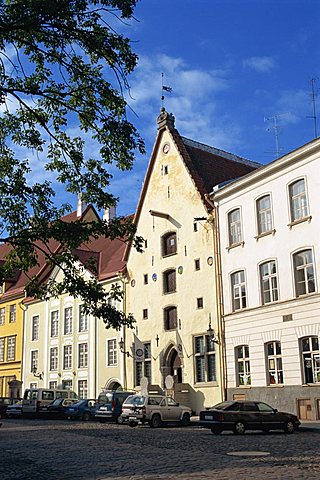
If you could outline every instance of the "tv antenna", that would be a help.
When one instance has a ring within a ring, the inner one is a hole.
[[[276,158],[280,157],[280,152],[282,149],[279,145],[279,137],[280,127],[278,121],[279,117],[285,116],[289,114],[289,112],[285,112],[287,113],[278,114],[268,117],[264,117],[264,121],[267,122],[273,122],[273,125],[266,130],[269,131],[274,131],[275,139],[276,150],[275,151]]]
[[[311,83],[311,87],[312,91],[311,95],[313,108],[313,115],[306,117],[313,119],[314,123],[314,135],[316,139],[318,137],[317,132],[317,114],[316,110],[317,94],[315,91],[315,86],[316,78],[312,78],[310,81]]]

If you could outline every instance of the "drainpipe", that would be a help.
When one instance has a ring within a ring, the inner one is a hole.
[[[227,399],[227,383],[226,360],[225,338],[224,323],[224,308],[223,295],[222,282],[221,259],[220,245],[219,224],[218,208],[210,199],[206,193],[205,198],[212,208],[212,212],[213,218],[212,222],[213,236],[214,256],[215,276],[216,303],[216,307],[218,331],[218,337],[220,341],[219,348],[219,360],[221,375],[220,381],[221,393],[221,400],[224,401]]]
[[[127,357],[125,351],[126,353],[126,327],[124,324],[122,327],[122,336],[124,344],[123,363],[123,385],[125,392],[127,389]],[[127,313],[127,291],[126,287],[127,283],[126,278],[124,275],[120,275],[120,279],[122,283],[123,287],[123,311],[126,315]]]

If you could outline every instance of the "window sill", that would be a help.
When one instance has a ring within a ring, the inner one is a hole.
[[[175,293],[177,293],[177,290],[173,290],[171,291],[163,292],[163,295],[169,295]]]
[[[235,388],[240,389],[250,389],[253,387],[250,385],[239,385]]]
[[[304,384],[302,384],[302,387],[318,387],[319,389],[320,383],[320,382],[316,382],[318,383]]]
[[[199,388],[211,387],[213,386],[218,387],[219,385],[217,381],[210,381],[206,382],[200,382],[194,383],[194,387]]]
[[[237,243],[227,246],[229,247],[226,247],[227,252],[228,251],[234,248],[242,246],[240,247],[243,247],[245,243],[246,242],[242,241]]]
[[[171,253],[163,255],[162,254],[162,258],[165,258],[170,257],[174,255],[177,255],[177,252],[173,252],[175,253]]]
[[[312,218],[311,214],[310,216],[304,217],[289,223],[287,226],[290,228],[288,229],[292,229],[292,227],[301,223],[307,222],[310,223]]]
[[[263,232],[254,237],[256,240],[257,241],[261,238],[271,235],[274,236],[276,232],[276,230],[274,229],[266,232]]]
[[[269,388],[284,388],[284,384],[271,384],[266,386]]]

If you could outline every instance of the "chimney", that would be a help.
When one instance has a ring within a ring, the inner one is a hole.
[[[108,221],[116,217],[116,206],[110,206],[104,210],[103,219],[104,221]]]
[[[77,213],[77,218],[80,218],[82,215],[86,207],[86,203],[82,200],[82,193],[78,193]]]

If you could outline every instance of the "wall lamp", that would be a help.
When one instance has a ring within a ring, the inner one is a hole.
[[[211,325],[211,317],[209,320],[208,330],[207,328],[207,333],[211,341],[217,344],[221,343],[219,341],[218,335],[217,338],[214,331],[214,330]]]
[[[39,378],[41,381],[43,378],[44,372],[39,372],[37,371],[37,367],[34,366],[31,371],[31,372],[35,378],[36,377]]]
[[[123,338],[121,336],[121,338],[118,344],[120,349],[120,352],[124,354],[128,357],[132,357],[133,359],[133,355],[129,354],[131,353],[125,350]]]

